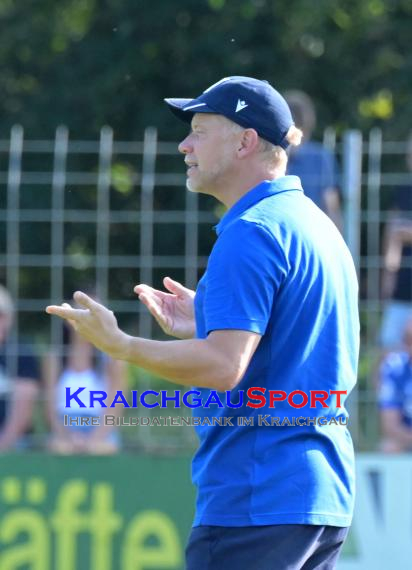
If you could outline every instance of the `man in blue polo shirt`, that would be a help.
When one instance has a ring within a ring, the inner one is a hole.
[[[193,463],[193,479],[198,489],[196,515],[187,550],[187,570],[253,569],[262,570],[333,569],[352,519],[354,483],[353,446],[346,426],[345,400],[356,381],[359,335],[356,274],[348,249],[333,223],[303,193],[299,178],[285,175],[287,162],[286,147],[300,143],[301,133],[294,125],[289,108],[278,92],[267,82],[245,77],[228,77],[211,86],[197,99],[166,99],[174,114],[192,125],[190,133],[179,145],[187,166],[187,189],[213,195],[229,209],[217,227],[217,240],[195,294],[169,278],[164,281],[168,294],[141,284],[134,289],[165,331],[182,340],[161,342],[132,337],[119,330],[114,314],[79,291],[74,296],[84,309],[73,309],[68,305],[47,307],[48,312],[70,320],[79,333],[115,358],[127,360],[177,383],[200,387],[206,396],[211,389],[230,392],[230,402],[194,410],[201,424],[198,428],[200,445]],[[298,390],[297,405],[311,392],[336,397],[295,408],[285,395]],[[219,426],[200,420],[212,417],[223,420]]]

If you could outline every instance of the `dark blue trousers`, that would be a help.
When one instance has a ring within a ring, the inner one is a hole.
[[[280,525],[237,527],[203,526],[193,527],[186,551],[186,570],[334,570],[341,549],[349,529],[345,527],[320,526],[310,525],[291,524],[289,525]]]

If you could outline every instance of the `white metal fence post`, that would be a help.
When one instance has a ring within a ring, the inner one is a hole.
[[[343,165],[342,188],[344,199],[344,236],[353,257],[356,269],[359,271],[360,263],[360,223],[361,201],[362,165],[362,135],[360,131],[354,130],[349,130],[344,134],[343,141],[343,156],[342,161]]]
[[[356,269],[359,276],[360,268],[360,242],[361,220],[361,195],[362,173],[362,155],[363,149],[361,132],[356,130],[350,130],[345,133],[343,139],[343,149],[342,164],[343,168],[342,183],[342,187],[344,202],[344,236],[352,255]],[[349,399],[349,409],[351,417],[351,431],[356,441],[359,435],[359,396],[358,391],[356,388]]]
[[[155,170],[157,147],[157,130],[153,127],[149,127],[145,130],[144,137],[141,185],[140,233],[140,248],[141,266],[140,270],[141,282],[152,284],[153,278],[153,234],[154,214],[153,210],[154,204]],[[152,316],[146,311],[140,314],[139,327],[139,336],[150,337],[152,330]]]
[[[110,198],[111,168],[113,149],[113,131],[109,126],[104,126],[101,130],[100,136],[98,174],[97,187],[97,215],[96,230],[97,234],[96,239],[96,293],[99,300],[105,304],[107,303],[108,291],[109,258]]]
[[[17,311],[19,300],[19,275],[20,269],[19,265],[20,247],[20,197],[21,175],[24,131],[22,125],[14,125],[11,130],[9,152],[9,159],[7,181],[7,209],[6,228],[7,242],[6,263],[7,267],[6,280],[6,285],[15,303]],[[12,376],[15,376],[17,372],[17,344],[19,324],[17,317],[9,337],[10,342],[6,356],[7,362],[7,366]]]
[[[53,303],[59,303],[63,301],[64,290],[63,286],[64,274],[64,206],[65,198],[64,194],[66,185],[66,166],[67,160],[69,135],[67,127],[63,126],[59,126],[56,130],[55,138],[52,183],[52,196],[51,203],[52,207],[51,216],[51,288],[50,295]],[[61,348],[63,339],[62,334],[62,322],[58,319],[53,318],[51,321],[51,337],[52,343]]]

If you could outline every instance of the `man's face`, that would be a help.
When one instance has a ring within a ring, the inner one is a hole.
[[[8,333],[11,326],[12,318],[11,320],[11,315],[6,314],[0,312],[0,345],[4,343],[6,339]]]
[[[212,194],[224,185],[226,179],[233,170],[235,163],[236,140],[240,135],[230,131],[230,123],[219,115],[198,113],[193,116],[191,133],[179,144],[179,151],[185,155],[185,162],[188,167],[187,174],[187,188],[191,191]]]

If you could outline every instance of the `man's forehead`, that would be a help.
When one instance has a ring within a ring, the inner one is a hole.
[[[196,126],[211,124],[222,118],[222,116],[217,114],[209,113],[196,113],[193,117],[191,123],[192,128]]]

